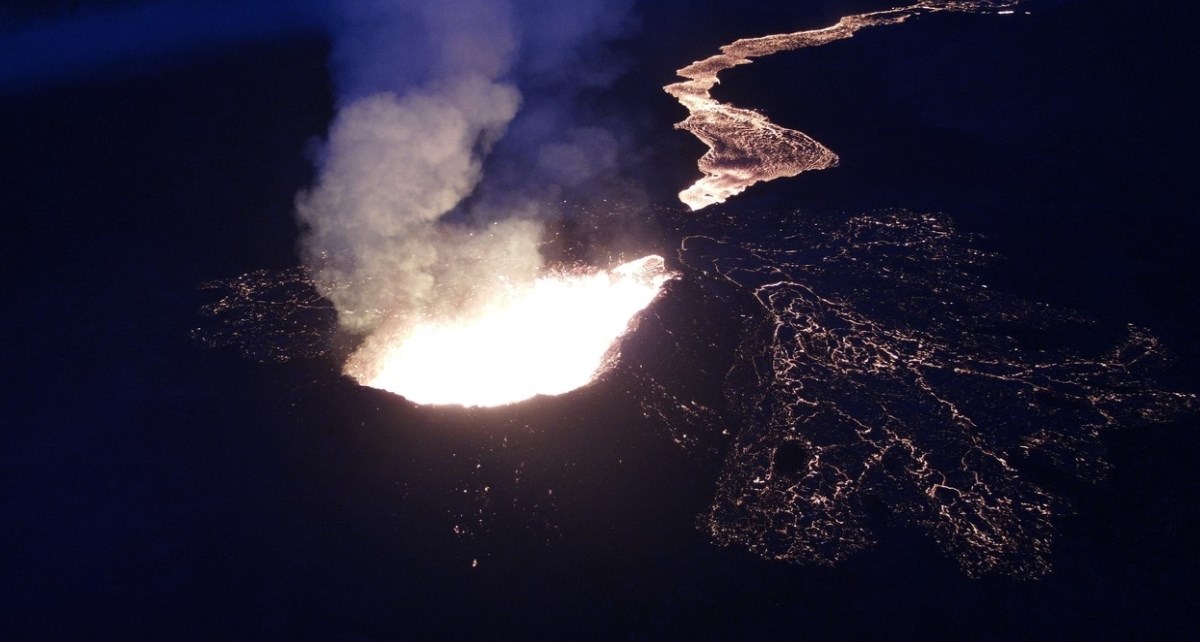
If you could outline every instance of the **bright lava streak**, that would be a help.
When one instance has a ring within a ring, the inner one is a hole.
[[[821,46],[851,37],[864,28],[901,23],[924,12],[978,12],[1020,4],[1024,0],[923,0],[907,6],[844,17],[827,28],[741,39],[720,48],[720,53],[695,62],[677,71],[684,80],[666,86],[663,90],[677,99],[690,115],[675,127],[691,132],[707,146],[708,150],[699,160],[698,167],[704,176],[679,194],[679,199],[695,211],[724,201],[757,183],[797,175],[801,172],[831,168],[839,163],[838,156],[816,140],[801,132],[776,125],[761,113],[717,101],[710,92],[718,83],[721,72],[779,52]]]
[[[615,362],[614,346],[627,331],[636,314],[649,305],[673,274],[667,271],[662,257],[651,255],[608,270],[544,275],[527,284],[500,289],[476,313],[460,318],[427,321],[380,341],[369,341],[347,362],[346,373],[365,385],[393,392],[419,404],[477,406],[498,406],[518,402],[539,395],[559,395],[588,384]]]

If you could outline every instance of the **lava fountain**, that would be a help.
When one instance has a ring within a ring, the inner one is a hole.
[[[419,323],[378,333],[361,346],[346,364],[346,373],[362,384],[392,392],[422,405],[500,406],[525,400],[538,395],[558,395],[589,384],[614,362],[619,339],[629,330],[636,315],[653,301],[666,281],[674,277],[660,256],[650,255],[607,270],[562,270],[546,273],[526,284],[506,284],[492,292],[471,311],[454,318],[426,319]]]

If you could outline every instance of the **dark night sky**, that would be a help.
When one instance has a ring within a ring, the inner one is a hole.
[[[1182,639],[1195,628],[1200,486],[1191,470],[1200,450],[1197,418],[1107,436],[1113,473],[1099,484],[1070,486],[1076,514],[1062,520],[1052,575],[1035,582],[967,578],[921,534],[897,527],[875,547],[833,568],[791,566],[712,546],[693,523],[710,498],[718,462],[681,451],[623,395],[620,378],[562,397],[486,411],[426,410],[342,379],[331,361],[254,364],[227,350],[202,350],[189,338],[205,299],[198,284],[259,269],[295,266],[294,195],[313,179],[307,155],[334,115],[334,93],[319,8],[308,7],[284,26],[252,11],[203,33],[141,40],[113,63],[62,68],[60,50],[0,78],[0,178],[3,364],[0,383],[0,639],[763,639]],[[1185,3],[1030,1],[1031,16],[921,21],[795,55],[779,55],[725,76],[716,96],[763,109],[777,122],[806,131],[842,155],[843,167],[753,188],[730,208],[802,207],[832,213],[893,206],[944,211],[1007,257],[988,277],[1000,288],[1155,331],[1178,358],[1167,383],[1196,392],[1200,221],[1195,214],[1195,49]],[[659,90],[677,68],[738,37],[817,26],[872,2],[684,3],[640,2],[640,30],[621,46],[634,65],[604,100],[626,111],[644,150],[641,167],[651,201],[664,208],[693,173],[700,144],[670,127],[684,112]],[[509,504],[488,506],[487,526],[458,538],[449,526],[478,506],[462,494],[489,480],[502,487]],[[0,14],[0,49],[20,31],[2,28],[66,3],[18,3]],[[664,308],[642,331],[678,330]],[[85,32],[73,40],[82,50],[108,32]]]

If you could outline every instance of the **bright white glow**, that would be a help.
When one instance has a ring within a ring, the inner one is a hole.
[[[353,355],[346,367],[347,373],[362,384],[396,393],[416,403],[473,406],[498,406],[517,402],[539,395],[557,395],[585,386],[612,363],[611,348],[629,328],[631,320],[655,298],[664,283],[674,276],[666,271],[662,257],[651,255],[609,270],[545,275],[525,285],[499,288],[477,312],[464,317],[426,322],[395,332],[381,340],[369,341]]]

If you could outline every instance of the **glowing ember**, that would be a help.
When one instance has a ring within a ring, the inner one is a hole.
[[[543,276],[526,285],[497,291],[476,313],[458,318],[429,321],[370,340],[351,357],[345,371],[362,384],[393,392],[420,404],[453,404],[467,406],[499,406],[541,395],[558,395],[588,384],[612,362],[610,349],[628,329],[632,318],[655,298],[664,283],[671,278],[661,257],[652,255],[621,265],[608,272],[569,273]]]

